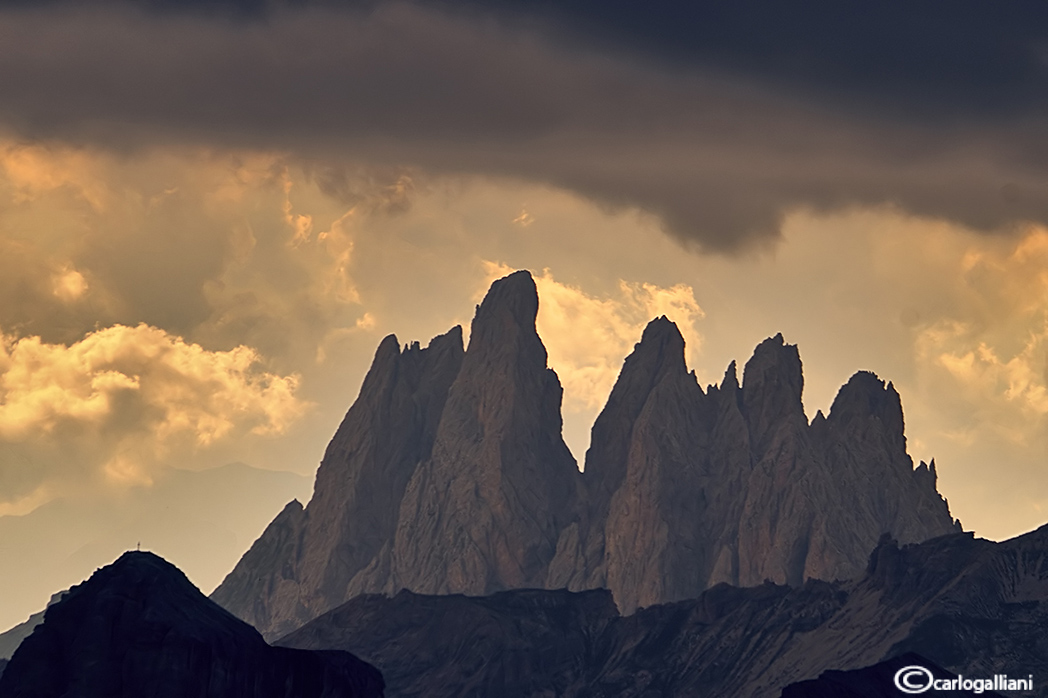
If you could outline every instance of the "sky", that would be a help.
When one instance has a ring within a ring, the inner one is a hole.
[[[564,388],[565,439],[581,464],[590,426],[647,320],[665,313],[687,339],[687,360],[702,384],[719,383],[730,360],[746,361],[758,341],[780,332],[801,350],[808,417],[827,410],[838,388],[858,369],[894,382],[902,397],[911,456],[937,462],[940,489],[967,530],[1000,541],[1048,521],[1048,27],[1048,7],[1039,2],[804,3],[758,2],[708,3],[475,0],[388,2],[0,0],[0,554],[0,627],[10,627],[133,543],[165,553],[208,593],[286,500],[305,497],[324,448],[354,397],[382,336],[422,342],[468,320],[491,281],[517,268],[531,269],[540,294],[539,330]],[[165,508],[178,515],[147,526],[143,512]]]

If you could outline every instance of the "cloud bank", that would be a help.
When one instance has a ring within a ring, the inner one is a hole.
[[[829,211],[888,203],[916,215],[946,219],[982,231],[1011,230],[1018,221],[1048,221],[1041,101],[1033,91],[1025,101],[1020,91],[1038,81],[1009,83],[1020,96],[1003,101],[1008,109],[954,109],[928,120],[894,112],[886,101],[871,105],[834,97],[824,80],[817,89],[719,68],[716,60],[661,61],[602,41],[572,40],[553,20],[501,21],[498,13],[446,12],[417,4],[383,3],[355,12],[323,3],[296,9],[278,5],[255,22],[192,13],[160,14],[125,4],[59,5],[0,11],[5,66],[0,71],[0,123],[22,138],[58,138],[125,149],[165,143],[277,149],[323,163],[348,158],[379,165],[419,167],[431,172],[510,176],[566,188],[613,208],[635,208],[654,214],[677,239],[703,249],[729,251],[778,239],[785,216],[798,209]],[[1034,36],[1023,69],[1037,72]]]
[[[95,485],[100,478],[115,484],[150,484],[152,472],[174,451],[189,452],[235,436],[282,434],[307,408],[296,395],[298,376],[281,376],[260,369],[258,354],[244,345],[225,352],[213,352],[145,324],[132,327],[118,325],[91,333],[71,346],[42,343],[39,337],[0,336],[0,441],[4,450],[23,455],[23,467],[13,467],[9,456],[2,471],[0,514],[22,513],[73,486]],[[42,461],[54,442],[61,440],[68,462]]]

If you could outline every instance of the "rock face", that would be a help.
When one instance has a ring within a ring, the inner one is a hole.
[[[293,501],[270,525],[211,598],[260,629],[267,638],[277,637],[362,592],[394,592],[402,588],[435,593],[458,592],[485,593],[508,588],[543,585],[560,531],[574,512],[578,469],[561,436],[561,387],[555,374],[546,365],[546,352],[534,328],[538,304],[535,284],[527,272],[518,272],[495,283],[476,312],[468,351],[463,352],[460,327],[434,339],[426,350],[415,344],[400,353],[395,336],[384,338],[356,400],[327,450],[317,476],[313,498],[305,509]]]
[[[893,386],[868,373],[858,373],[842,388],[827,418],[819,413],[809,425],[801,400],[803,381],[799,352],[779,335],[760,344],[746,365],[741,386],[733,361],[720,385],[703,390],[684,364],[684,342],[676,326],[663,316],[650,323],[629,358],[595,426],[582,474],[561,438],[561,387],[534,327],[538,304],[535,284],[526,271],[496,281],[478,309],[464,354],[458,327],[421,350],[417,344],[401,352],[395,336],[384,339],[357,399],[324,456],[309,506],[292,503],[280,514],[213,595],[214,599],[273,639],[360,593],[487,593],[518,588],[610,589],[622,612],[697,595],[719,582],[747,586],[765,581],[799,586],[808,578],[843,579],[859,575],[883,532],[907,543],[961,530],[935,488],[935,465],[915,467],[906,452],[900,399]]]
[[[662,317],[652,322],[626,363],[605,409],[595,423],[583,478],[585,495],[577,527],[564,530],[547,582],[549,587],[610,588],[623,612],[662,602],[691,598],[720,581],[748,587],[769,580],[798,586],[807,578],[844,579],[859,574],[882,532],[908,543],[961,530],[936,490],[934,465],[915,468],[905,449],[901,403],[893,386],[864,371],[856,374],[840,391],[827,419],[819,413],[809,426],[801,401],[803,379],[798,350],[779,335],[761,343],[745,366],[743,385],[738,385],[734,363],[728,367],[723,383],[704,392],[684,366],[683,341],[674,324]]]
[[[499,697],[565,695],[562,690],[587,678],[587,648],[593,649],[607,634],[609,624],[620,620],[611,594],[606,589],[575,593],[564,590],[519,590],[503,592],[484,597],[420,595],[404,590],[394,596],[362,595],[277,642],[290,647],[335,647],[353,643],[371,654],[370,662],[381,666],[391,696]],[[370,626],[377,632],[362,643],[349,638],[350,628]]]
[[[572,515],[578,467],[561,437],[561,386],[555,373],[546,367],[547,354],[534,328],[539,298],[529,273],[519,272],[495,282],[477,311],[460,374],[451,387],[437,431],[431,458],[421,464],[411,479],[401,504],[393,557],[392,584],[385,584],[386,591],[408,588],[419,592],[484,594],[503,589],[542,586],[561,530]]]
[[[305,510],[296,500],[287,505],[212,595],[212,599],[272,637],[290,630],[350,597],[386,583],[397,522],[397,512],[406,488],[419,463],[429,458],[449,388],[459,372],[463,357],[461,328],[436,337],[425,350],[415,343],[401,351],[396,337],[390,334],[380,344],[357,401],[352,406],[327,449],[318,471],[313,496]]]
[[[113,564],[97,571],[89,580],[71,589],[63,600],[47,609],[44,621],[23,641],[0,677],[0,695],[43,698],[67,696],[136,698],[142,696],[336,698],[381,698],[384,684],[378,670],[344,651],[312,652],[270,647],[255,630],[204,597],[178,569],[151,553],[127,552]]]
[[[360,596],[278,641],[279,645],[307,649],[346,649],[382,670],[390,698],[526,697],[571,698],[683,698],[693,696],[737,698],[778,696],[789,685],[814,680],[831,669],[849,673],[914,653],[953,673],[972,678],[1006,674],[1014,678],[1035,677],[1034,692],[1021,695],[1048,696],[1048,648],[1048,531],[1048,526],[1000,544],[959,533],[904,547],[885,536],[858,579],[833,582],[810,580],[798,587],[767,583],[747,589],[718,584],[695,599],[648,607],[628,616],[619,615],[607,591],[519,590],[484,597],[424,596],[403,592],[391,598],[377,595]],[[788,696],[900,696],[893,686],[868,686],[892,690],[860,694],[790,692]]]

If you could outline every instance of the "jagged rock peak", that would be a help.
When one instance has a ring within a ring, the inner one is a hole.
[[[916,481],[927,490],[932,491],[937,491],[937,473],[934,459],[932,459],[930,464],[922,460],[914,470],[913,474]]]
[[[633,424],[648,401],[653,389],[668,375],[686,376],[683,338],[675,324],[664,316],[660,316],[647,325],[633,351],[625,360],[607,403],[595,422],[592,430],[591,447],[587,453],[586,468],[587,478],[591,480],[599,476],[607,498],[620,485],[625,473],[625,463]]]
[[[641,342],[650,341],[663,340],[668,339],[683,345],[684,341],[676,324],[668,319],[666,315],[661,315],[648,323],[643,332]]]
[[[799,405],[803,389],[802,366],[797,346],[785,343],[783,335],[780,333],[761,342],[745,366],[742,386],[744,393],[754,397],[767,392],[769,388],[792,399]]]
[[[456,325],[445,333],[432,338],[426,349],[420,349],[420,344],[417,340],[411,344],[409,351],[421,352],[428,351],[436,353],[444,351],[453,351],[460,354],[464,351],[463,334],[461,325]]]
[[[744,368],[741,395],[742,410],[746,417],[753,443],[759,450],[763,450],[776,433],[781,434],[785,424],[808,425],[802,402],[803,381],[802,366],[796,345],[786,344],[781,333],[760,343]]]
[[[360,592],[384,590],[389,576],[385,574],[396,527],[397,511],[406,486],[418,464],[429,457],[448,391],[460,371],[464,354],[461,327],[455,327],[423,348],[416,342],[403,348],[393,334],[381,341],[358,396],[328,446],[317,473],[313,496],[306,508],[289,506],[275,519],[211,596],[214,600],[257,627],[268,638],[277,637]]]
[[[427,347],[423,348],[418,340],[405,344],[402,349],[396,334],[390,334],[382,339],[377,349],[372,363],[371,372],[394,361],[400,356],[415,356],[422,355],[426,352],[437,352],[445,350],[458,348],[459,352],[463,351],[462,326],[456,325],[443,334],[433,337]]]
[[[721,391],[725,391],[729,390],[736,391],[740,390],[740,385],[738,381],[737,368],[737,364],[735,360],[732,360],[726,369],[720,388]]]
[[[477,310],[471,326],[470,349],[475,353],[481,344],[486,347],[497,347],[521,332],[538,340],[535,325],[539,304],[536,286],[530,272],[522,269],[494,282]],[[545,357],[544,347],[542,351]]]
[[[663,315],[649,322],[642,334],[641,341],[635,345],[634,351],[627,360],[627,371],[629,362],[649,362],[655,369],[655,375],[660,376],[667,371],[686,373],[684,354],[685,342],[676,324]]]
[[[840,389],[831,407],[827,420],[828,427],[852,445],[866,443],[872,452],[880,452],[892,458],[899,468],[909,471],[913,469],[912,461],[906,452],[905,426],[900,396],[891,383],[887,383],[869,371],[859,371]]]
[[[470,341],[457,376],[450,388],[435,434],[431,458],[421,459],[401,499],[392,557],[391,592],[403,588],[426,593],[487,593],[501,589],[542,585],[561,530],[573,513],[578,468],[561,435],[561,386],[555,373],[547,367],[547,353],[534,327],[538,308],[537,288],[529,272],[520,271],[494,282],[473,319]]]
[[[892,383],[887,383],[870,371],[859,371],[853,375],[839,391],[831,407],[829,419],[838,423],[872,417],[878,419],[891,430],[902,433],[904,427],[901,400]]]

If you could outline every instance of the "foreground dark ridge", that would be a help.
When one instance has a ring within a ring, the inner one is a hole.
[[[842,579],[858,575],[883,532],[906,544],[961,530],[936,490],[935,464],[915,466],[906,452],[901,401],[892,384],[860,371],[840,391],[828,416],[817,414],[810,424],[802,408],[803,375],[798,350],[779,335],[761,343],[745,366],[741,386],[733,361],[720,385],[703,390],[684,364],[684,339],[665,316],[652,321],[629,357],[594,428],[582,475],[561,438],[561,387],[534,327],[539,298],[529,272],[517,272],[494,283],[474,317],[467,351],[458,326],[422,348],[416,343],[401,349],[395,336],[384,338],[355,401],[325,453],[309,505],[292,502],[279,514],[211,597],[273,639],[361,593],[393,594],[404,588],[427,594],[465,593],[478,595],[516,588],[610,589],[621,611],[692,597],[720,582],[749,587],[767,580],[797,586],[809,578]]]
[[[128,552],[81,584],[72,588],[62,600],[47,609],[44,621],[21,643],[0,677],[0,696],[43,698],[140,698],[144,696],[193,698],[382,698],[384,681],[376,669],[343,651],[309,652],[268,646],[257,631],[204,597],[177,568],[151,553]]]
[[[856,670],[911,651],[966,677],[1035,676],[1035,696],[1048,695],[1048,528],[998,544],[959,533],[900,548],[894,541],[884,540],[871,555],[866,572],[857,580],[832,582],[810,580],[798,588],[768,583],[751,589],[717,585],[696,599],[650,607],[621,617],[608,591],[516,590],[485,597],[419,595],[404,591],[392,597],[365,594],[327,613],[278,642],[287,647],[349,650],[382,670],[390,698],[514,698],[541,695],[550,698],[597,698],[774,697],[790,684],[816,678],[827,669]],[[895,689],[858,695],[900,695]]]

